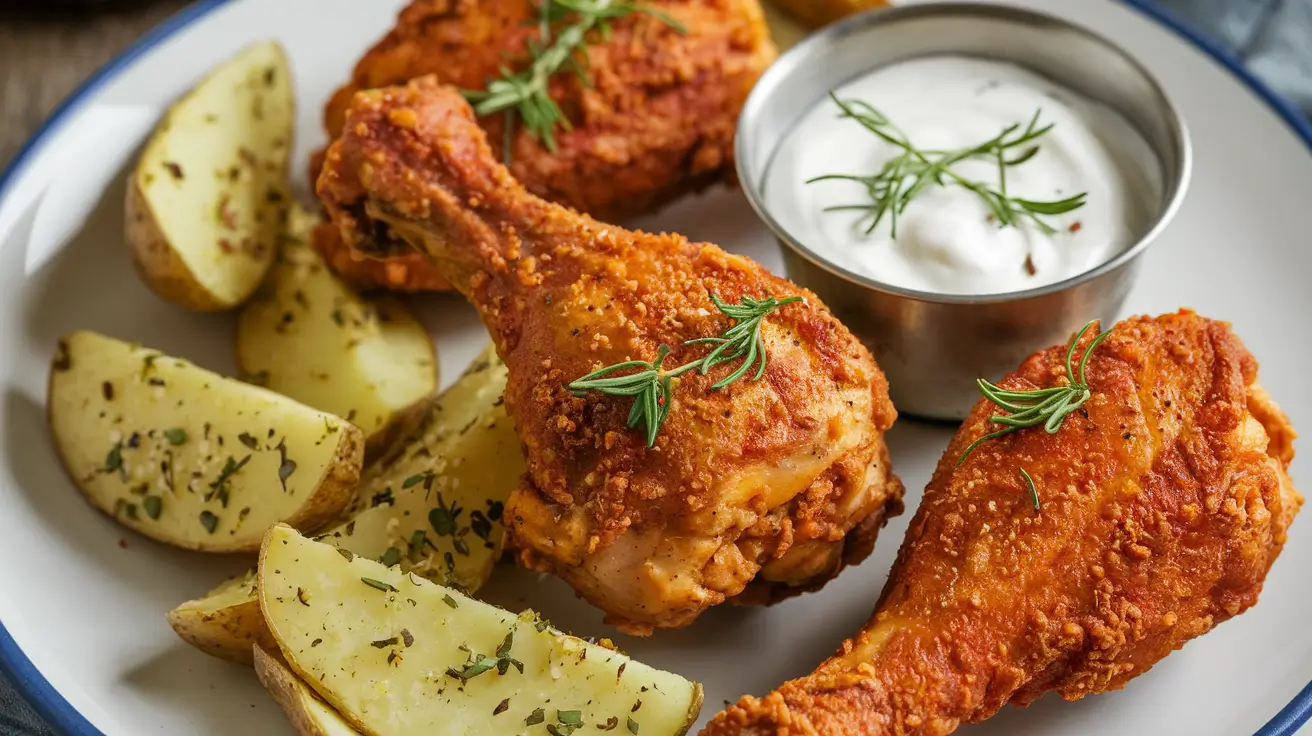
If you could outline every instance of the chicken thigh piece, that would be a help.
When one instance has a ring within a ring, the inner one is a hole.
[[[1119,323],[1093,353],[1085,374],[1093,397],[1050,435],[1041,425],[983,442],[959,465],[970,444],[999,427],[986,421],[1000,409],[984,400],[975,408],[938,464],[871,621],[813,674],[787,683],[763,699],[748,697],[715,717],[702,736],[940,736],[993,715],[1008,702],[1025,706],[1051,689],[1069,700],[1122,687],[1174,650],[1253,605],[1302,500],[1288,476],[1294,433],[1287,419],[1257,382],[1257,363],[1227,326],[1186,311],[1154,319],[1138,318]],[[1009,391],[1068,385],[1064,346],[1036,353],[1000,385]],[[1033,479],[1041,506],[1037,511],[1022,469]],[[1077,360],[1091,342],[1092,332],[1078,345]]]
[[[507,69],[517,72],[529,66],[531,44],[549,45],[539,21],[545,4],[560,12],[574,5],[634,9],[609,23],[609,34],[595,28],[573,57],[584,74],[576,74],[568,67],[550,77],[548,94],[569,122],[555,131],[555,149],[530,134],[521,122],[507,131],[505,113],[490,114],[478,120],[500,158],[508,141],[511,172],[532,193],[608,221],[651,212],[682,196],[734,178],[733,143],[738,114],[758,77],[778,54],[758,0],[643,0],[636,2],[529,0],[413,0],[400,14],[394,28],[359,60],[350,80],[328,102],[323,118],[330,140],[340,136],[353,95],[362,90],[402,84],[426,74],[464,90],[484,90]],[[356,285],[420,291],[441,283],[422,261],[401,261],[387,269],[371,267],[348,251],[328,255],[341,275]],[[579,16],[567,11],[552,30],[558,34]]]
[[[752,261],[677,235],[654,235],[610,226],[530,195],[497,161],[459,92],[429,80],[358,94],[340,139],[330,150],[317,190],[348,243],[362,252],[392,252],[398,235],[430,257],[442,275],[477,307],[510,371],[506,401],[524,446],[529,470],[503,516],[522,565],[558,574],[624,630],[638,634],[686,625],[708,607],[732,599],[762,603],[824,584],[845,564],[863,559],[885,517],[900,510],[901,485],[891,472],[883,436],[896,417],[883,375],[867,351],[813,295],[771,274]],[[713,303],[712,294],[730,305],[749,299],[805,297],[772,311],[760,326],[766,367],[755,381],[756,367],[720,390],[712,387],[743,364],[739,361],[675,378],[656,413],[669,412],[649,448],[646,432],[627,428],[633,397],[571,392],[568,384],[602,367],[633,360],[654,361],[664,344],[672,350],[660,367],[669,369],[705,355],[715,346],[687,341],[720,335],[735,323]]]

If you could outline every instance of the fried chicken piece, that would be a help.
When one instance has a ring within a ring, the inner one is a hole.
[[[344,243],[339,229],[333,222],[319,224],[312,232],[312,245],[333,271],[358,288],[365,289],[380,288],[395,291],[445,291],[451,288],[423,254],[413,251],[400,253],[385,259],[371,258],[357,254]]]
[[[867,351],[815,297],[744,258],[677,236],[625,231],[528,194],[497,160],[458,91],[429,79],[357,96],[342,138],[331,147],[317,190],[349,244],[363,252],[389,252],[397,233],[432,257],[442,274],[477,307],[510,371],[506,400],[525,449],[529,470],[503,514],[522,565],[558,574],[625,631],[637,634],[687,625],[708,607],[737,597],[759,603],[818,586],[866,555],[885,517],[900,510],[901,485],[890,470],[883,434],[896,418],[883,375]],[[768,358],[764,375],[712,390],[737,364],[684,374],[673,388],[671,412],[650,450],[642,433],[625,428],[633,399],[595,394],[573,396],[567,384],[603,366],[636,359],[652,361],[662,345],[673,346],[665,368],[705,355],[709,347],[685,341],[719,335],[732,325],[711,300],[711,293],[732,304],[746,298],[805,296],[771,313],[761,328]]]
[[[1226,325],[1186,311],[1154,319],[1138,318],[1119,323],[1093,354],[1086,374],[1094,395],[1083,411],[1069,415],[1056,435],[1035,427],[982,443],[960,467],[957,462],[971,442],[998,427],[985,424],[998,407],[981,401],[943,456],[916,515],[873,617],[860,634],[810,675],[790,682],[763,699],[747,697],[712,720],[703,736],[830,736],[941,735],[991,716],[1008,702],[1026,706],[1050,689],[1070,700],[1119,688],[1191,639],[1255,604],[1268,570],[1284,544],[1287,528],[1303,502],[1287,474],[1295,432],[1257,381],[1257,363]],[[1000,385],[1022,391],[1065,384],[1065,346],[1036,353]],[[1043,502],[1036,512],[1020,471],[1031,474]]]
[[[757,78],[777,55],[758,0],[652,0],[640,4],[678,21],[683,33],[649,13],[636,12],[613,22],[610,40],[593,33],[584,51],[589,82],[567,71],[552,76],[549,93],[566,114],[573,129],[557,131],[558,150],[552,152],[518,125],[512,139],[511,171],[532,193],[609,221],[649,212],[687,194],[733,178],[733,139],[739,112]],[[508,66],[519,71],[530,57],[526,44],[539,38],[538,0],[417,0],[403,10],[394,29],[358,62],[351,82],[333,95],[324,113],[330,140],[338,137],[353,96],[358,91],[399,84],[428,74],[462,89],[482,90]],[[480,120],[498,157],[502,156],[505,116],[499,113]],[[330,259],[350,267],[341,274],[356,285],[391,285],[371,283],[372,273],[356,260]],[[433,281],[430,267],[420,260],[407,263],[407,288]]]

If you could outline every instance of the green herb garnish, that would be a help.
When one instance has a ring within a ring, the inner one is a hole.
[[[163,433],[165,438],[171,445],[178,446],[185,444],[188,438],[186,430],[182,428],[167,429]]]
[[[200,522],[209,534],[213,534],[217,527],[219,520],[217,516],[208,510],[205,510],[200,513],[199,518]]]
[[[525,129],[553,153],[557,150],[555,128],[572,129],[569,120],[549,94],[549,80],[560,70],[572,70],[586,86],[592,86],[586,70],[588,62],[585,42],[589,33],[595,30],[608,39],[611,32],[610,22],[637,12],[653,16],[682,33],[683,27],[663,12],[624,0],[541,0],[540,10],[539,37],[527,43],[531,61],[528,67],[515,74],[503,66],[500,77],[490,82],[485,90],[464,90],[463,94],[480,117],[506,111],[504,157],[509,162],[512,134],[516,117],[523,122]],[[567,23],[553,38],[552,26]]]
[[[472,660],[461,669],[449,668],[445,673],[464,682],[495,668],[499,675],[505,675],[512,666],[522,675],[524,671],[524,664],[510,656],[513,645],[514,628],[512,628],[496,651],[494,656],[471,654]]]
[[[437,499],[437,506],[431,509],[429,513],[429,522],[438,536],[452,536],[458,531],[458,518],[463,509],[453,502],[450,506],[446,505],[443,496],[439,493]]]
[[[865,232],[872,233],[887,216],[890,220],[891,236],[896,239],[898,218],[915,198],[930,187],[955,185],[971,191],[987,204],[998,224],[1003,227],[1014,226],[1027,219],[1048,235],[1057,232],[1043,217],[1064,214],[1084,206],[1087,193],[1052,201],[1035,201],[1008,195],[1006,176],[1008,169],[1022,165],[1038,154],[1039,146],[1035,142],[1054,128],[1052,123],[1039,128],[1040,108],[1023,129],[1019,123],[1008,126],[994,138],[972,147],[949,151],[918,149],[884,114],[868,103],[858,100],[842,100],[832,90],[829,95],[842,111],[840,117],[854,120],[878,137],[902,151],[873,175],[830,174],[810,179],[807,183],[839,180],[859,183],[866,188],[871,202],[829,207],[825,211],[864,211],[863,220],[870,220]],[[999,182],[997,187],[964,178],[952,170],[952,166],[965,159],[993,159],[997,165]]]
[[[1019,468],[1019,473],[1026,483],[1036,512],[1041,511],[1041,503],[1035,483],[1029,473],[1023,468]]]
[[[1095,337],[1084,352],[1078,367],[1078,381],[1072,363],[1075,350],[1082,338],[1094,323],[1090,321],[1080,330],[1070,343],[1065,362],[1068,385],[1025,391],[1006,391],[984,379],[978,379],[977,384],[982,395],[991,402],[1009,413],[991,416],[988,422],[1005,427],[981,437],[969,445],[957,462],[959,467],[979,445],[988,440],[995,439],[1020,430],[1042,425],[1050,435],[1058,432],[1067,416],[1081,408],[1093,396],[1086,378],[1086,369],[1089,358],[1100,343],[1111,333],[1103,332]]]
[[[371,587],[386,592],[397,592],[397,589],[388,583],[367,577],[361,577],[361,581]]]
[[[109,473],[117,471],[121,479],[126,482],[128,477],[123,461],[122,454],[122,449],[123,443],[120,441],[115,443],[107,453],[104,463],[103,471]]]
[[[224,465],[216,479],[208,485],[211,491],[204,500],[208,501],[215,497],[219,499],[224,508],[228,507],[229,497],[229,482],[250,460],[252,456],[248,455],[237,461],[231,456],[227,457]]]
[[[278,473],[279,479],[285,493],[287,489],[286,482],[297,469],[297,463],[287,457],[287,453],[284,440],[280,441],[276,448],[279,452],[280,462]],[[274,431],[270,430],[270,435]]]
[[[575,396],[585,396],[590,390],[609,395],[635,397],[626,425],[631,429],[643,427],[649,448],[654,446],[656,437],[672,407],[672,379],[696,369],[704,375],[716,366],[742,359],[741,365],[729,375],[711,387],[718,390],[744,377],[753,366],[758,367],[750,380],[760,380],[766,369],[766,351],[760,328],[764,318],[786,304],[805,301],[804,297],[798,296],[780,300],[772,296],[758,300],[745,296],[740,304],[726,304],[714,293],[709,296],[721,312],[736,322],[720,336],[685,341],[684,345],[707,343],[717,346],[704,357],[667,371],[661,366],[671,347],[661,344],[654,362],[628,361],[597,370],[572,382],[568,386]],[[639,372],[614,377],[617,372],[635,369]]]
[[[578,710],[558,710],[557,715],[557,724],[548,725],[547,730],[551,736],[567,736],[584,727],[582,719],[582,711]]]
[[[536,708],[525,720],[525,725],[530,726],[539,725],[545,721],[545,711],[541,708]]]
[[[383,554],[380,559],[380,562],[386,566],[390,567],[399,563],[401,555],[399,549],[393,546],[388,548]]]
[[[152,495],[146,495],[142,501],[142,506],[147,516],[153,520],[158,520],[162,512],[162,498]]]

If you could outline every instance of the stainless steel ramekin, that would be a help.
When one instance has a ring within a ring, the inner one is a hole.
[[[737,168],[749,201],[782,243],[789,278],[817,293],[849,328],[872,350],[889,379],[893,401],[902,413],[937,419],[962,419],[977,400],[976,377],[998,379],[1036,349],[1064,342],[1090,318],[1109,323],[1117,317],[1134,280],[1142,254],[1169,223],[1184,196],[1192,165],[1187,129],[1160,85],[1133,57],[1100,35],[1049,15],[996,4],[928,3],[867,12],[826,28],[789,50],[763,75],[743,109],[737,133]],[[1056,284],[1019,292],[977,296],[921,292],[886,284],[827,261],[779,225],[768,209],[763,194],[771,158],[787,134],[830,90],[870,70],[898,61],[935,54],[969,55],[1017,63],[1118,111],[1137,128],[1157,154],[1164,185],[1155,220],[1133,245],[1097,268]]]

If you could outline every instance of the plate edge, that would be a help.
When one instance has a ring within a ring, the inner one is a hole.
[[[96,92],[144,54],[231,0],[198,0],[164,20],[100,67],[63,99],[21,147],[0,174],[0,201],[4,200],[12,184],[72,114],[80,110],[88,96]],[[45,722],[58,733],[74,736],[105,736],[102,732],[68,701],[40,672],[0,621],[0,672],[6,676],[14,689]]]
[[[11,184],[71,114],[79,110],[87,96],[96,91],[141,56],[172,36],[232,0],[199,0],[165,20],[99,68],[60,103],[18,151],[0,175],[0,200],[4,199]],[[1312,154],[1312,126],[1291,102],[1245,68],[1240,60],[1219,44],[1149,0],[1116,0],[1176,34],[1219,64],[1242,83],[1279,116]],[[75,736],[105,736],[67,701],[39,671],[0,622],[0,669],[17,691],[46,722],[63,733]],[[1253,736],[1294,736],[1300,727],[1312,717],[1312,681],[1293,698]]]

